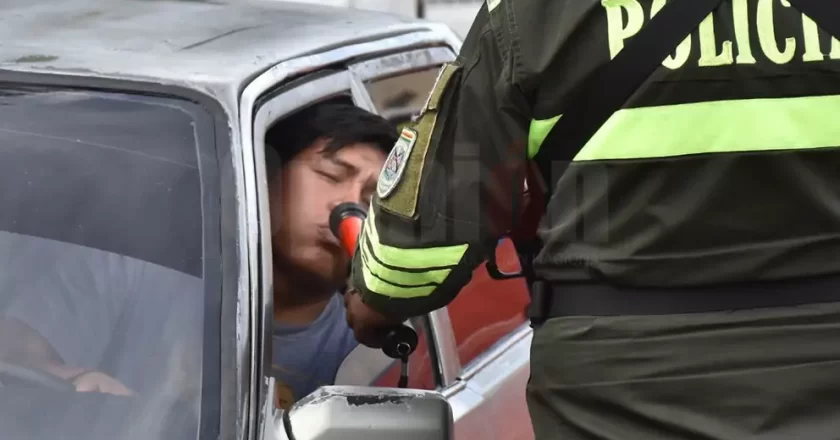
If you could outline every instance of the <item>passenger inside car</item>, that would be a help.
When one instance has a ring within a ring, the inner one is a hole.
[[[172,371],[159,361],[195,349],[200,341],[200,334],[187,335],[189,329],[201,328],[193,323],[200,319],[202,291],[201,279],[150,263],[118,254],[51,240],[0,231],[0,248],[26,252],[30,266],[4,285],[4,292],[13,293],[14,297],[0,315],[0,359],[45,371],[72,383],[78,392],[99,392],[117,395],[130,395],[153,388],[164,390],[169,386],[167,377]],[[166,348],[160,341],[181,341],[186,339],[193,347],[169,347],[165,355],[161,350]],[[201,357],[197,354],[189,356],[194,368]],[[170,312],[164,315],[159,312],[163,307]]]
[[[276,406],[284,409],[321,386],[333,384],[342,362],[358,345],[346,322],[344,306],[339,292],[344,288],[350,263],[329,228],[329,216],[332,209],[342,202],[356,202],[367,206],[375,188],[379,172],[390,149],[397,139],[396,127],[387,120],[357,107],[349,100],[332,100],[309,107],[275,124],[266,134],[266,157],[271,225],[271,239],[274,270],[274,315],[272,376],[276,379]]]
[[[213,194],[213,131],[207,125],[213,119],[196,104],[160,96],[128,96],[113,92],[4,87],[0,94],[0,189],[0,312],[0,389],[3,438],[48,438],[50,428],[74,438],[127,438],[112,432],[123,429],[156,429],[164,423],[173,429],[197,432],[201,402],[213,377],[204,361],[214,346],[213,315],[208,315],[220,286],[213,241],[204,239],[217,217],[211,202]],[[131,413],[131,424],[106,421],[105,412],[124,419]],[[98,414],[96,424],[83,414]],[[95,435],[111,431],[111,437]],[[26,434],[10,434],[18,429]]]

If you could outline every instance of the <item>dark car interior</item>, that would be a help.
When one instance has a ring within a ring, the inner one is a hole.
[[[1,249],[0,261],[8,263],[1,268],[0,315],[29,291],[15,289],[28,284],[27,278],[52,269],[55,262],[42,255],[34,261],[25,257],[38,249],[26,245],[28,237],[98,250],[150,263],[197,277],[202,277],[202,218],[200,168],[197,162],[193,128],[183,112],[142,104],[129,99],[108,99],[80,93],[63,97],[45,90],[7,89],[0,95],[0,230],[21,246]],[[175,402],[164,411],[149,411],[160,403],[155,395],[138,394],[129,398],[95,392],[77,393],[70,382],[18,362],[12,357],[0,361],[0,438],[12,440],[47,439],[195,439],[198,425],[195,412],[184,402]],[[0,357],[9,342],[0,335]],[[61,316],[51,316],[46,309],[43,319],[62,320]],[[107,359],[97,367],[107,371]],[[120,345],[120,336],[115,336],[114,346]]]

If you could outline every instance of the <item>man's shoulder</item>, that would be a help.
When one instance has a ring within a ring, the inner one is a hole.
[[[302,397],[313,391],[319,386],[333,383],[338,370],[345,359],[358,345],[346,321],[343,303],[340,296],[331,300],[319,318],[306,326],[298,327],[276,326],[273,336],[273,356],[272,375],[278,380],[278,397],[282,392],[286,403]]]
[[[353,336],[353,332],[347,323],[345,310],[341,296],[337,294],[329,302],[319,317],[307,326],[291,327],[276,323],[273,338],[276,343],[301,345],[304,352],[313,349],[345,356],[358,344]]]
[[[358,344],[355,338],[353,331],[347,322],[346,311],[342,295],[337,293],[331,302],[331,306],[335,308],[335,314],[332,320],[334,337],[335,336],[337,341],[340,341],[343,356],[345,356],[351,352]]]

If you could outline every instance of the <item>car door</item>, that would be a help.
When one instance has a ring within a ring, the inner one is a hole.
[[[448,361],[447,367],[455,379],[446,383],[442,391],[452,405],[456,420],[456,435],[458,439],[479,438],[493,440],[528,440],[534,437],[525,397],[525,392],[530,372],[530,345],[532,334],[526,312],[530,299],[524,279],[493,280],[483,264],[475,272],[471,281],[447,307],[434,312],[431,317],[433,333],[437,345],[448,348],[442,356]],[[512,241],[505,239],[500,242],[496,253],[498,266],[505,272],[518,272],[518,259]]]

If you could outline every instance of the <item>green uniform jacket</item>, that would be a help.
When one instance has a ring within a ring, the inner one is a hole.
[[[835,117],[840,107],[840,45],[784,0],[727,0],[692,32],[629,101],[589,140],[557,184],[539,233],[545,245],[535,262],[538,276],[557,282],[602,281],[618,285],[667,287],[840,274],[840,127]],[[404,131],[383,169],[353,264],[353,282],[370,306],[396,317],[416,316],[446,305],[469,280],[472,273],[511,226],[513,199],[521,193],[522,175],[515,171],[541,148],[541,142],[562,113],[570,93],[596,67],[610,60],[667,2],[663,0],[489,0],[480,11],[456,62],[443,68],[435,88],[416,123]]]

